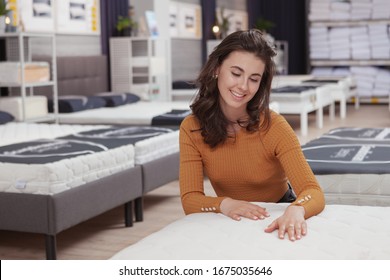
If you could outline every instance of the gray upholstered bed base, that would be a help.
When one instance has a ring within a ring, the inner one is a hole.
[[[46,234],[46,253],[48,259],[56,259],[56,234],[75,225],[125,203],[126,225],[130,226],[132,222],[132,201],[135,201],[135,221],[143,221],[143,210],[142,196],[151,191],[165,184],[178,179],[179,175],[179,153],[176,153],[136,167],[130,170],[119,173],[52,196],[47,195],[0,193],[0,230],[8,230]],[[57,57],[58,95],[93,95],[100,92],[108,92],[107,71],[107,56]],[[41,87],[34,90],[34,94],[41,94],[51,97],[50,87]],[[35,60],[49,61],[48,57],[35,57]]]
[[[137,166],[132,168],[96,181],[85,184],[76,188],[53,195],[45,195],[13,193],[0,193],[0,229],[25,232],[46,234],[46,253],[47,259],[56,259],[56,235],[62,231],[116,207],[122,205],[126,205],[125,210],[126,226],[132,226],[132,201],[142,196],[142,182],[141,167]]]
[[[179,177],[179,153],[176,153],[169,155],[141,165],[140,166],[142,170],[142,190],[143,196],[149,192],[161,186],[178,179]],[[136,221],[143,221],[143,203],[142,198],[135,201],[135,211]]]

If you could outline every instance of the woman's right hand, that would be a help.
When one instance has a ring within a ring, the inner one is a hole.
[[[259,206],[245,201],[237,200],[229,198],[226,198],[221,202],[220,207],[221,213],[235,220],[239,221],[243,217],[248,218],[254,220],[263,219],[270,216],[268,212],[267,212],[265,208]]]

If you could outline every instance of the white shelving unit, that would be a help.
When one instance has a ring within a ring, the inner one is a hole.
[[[344,67],[348,68],[357,66],[378,67],[386,69],[390,69],[390,50],[387,56],[382,56],[374,55],[373,49],[378,47],[374,42],[379,36],[382,40],[383,33],[388,34],[390,30],[390,18],[376,19],[371,17],[370,13],[363,19],[352,19],[354,14],[352,3],[349,10],[345,6],[351,3],[347,1],[343,2],[319,3],[319,7],[315,5],[319,2],[313,2],[308,0],[309,14],[309,52],[309,64],[311,68],[332,67]],[[326,52],[326,44],[323,44],[316,39],[310,40],[313,38],[321,38],[322,34],[318,37],[314,37],[319,34],[310,34],[314,29],[318,30],[325,27],[328,31],[328,44],[329,50],[342,49],[346,47],[335,43],[338,39],[331,39],[331,31],[337,31],[348,30],[352,31],[342,39],[348,40],[348,35],[350,40],[350,57],[338,57],[335,55],[327,57]],[[355,96],[355,102],[382,103],[389,103],[389,96],[373,96]],[[386,32],[369,34],[359,33],[352,33],[354,29],[361,28],[369,30],[375,26],[386,26]],[[345,15],[347,19],[349,14],[351,19],[346,20],[334,19],[337,15]],[[331,5],[339,6],[344,5],[345,11],[340,12],[332,9],[338,9]],[[329,10],[322,10],[327,3]],[[357,36],[362,36],[360,40],[355,40]],[[364,47],[357,48],[358,44],[364,45]],[[364,39],[366,34],[368,39]],[[314,43],[317,46],[316,50]],[[370,53],[363,53],[366,51]]]
[[[32,33],[20,32],[18,33],[5,33],[0,35],[0,39],[8,40],[13,38],[17,40],[17,45],[18,61],[20,64],[20,69],[25,69],[25,64],[32,61],[31,42],[34,38],[45,38],[51,45],[51,55],[52,59],[51,66],[51,79],[46,82],[31,82],[29,83],[25,82],[25,75],[24,71],[20,71],[21,79],[21,83],[8,82],[10,83],[0,83],[0,87],[16,88],[20,88],[20,95],[22,99],[22,121],[30,122],[49,121],[57,121],[58,107],[57,77],[56,56],[56,41],[54,33]],[[34,96],[33,87],[51,86],[53,89],[54,112],[46,117],[26,119],[26,106],[25,102],[27,95]],[[29,89],[29,93],[27,94],[27,89]]]
[[[166,59],[168,56],[167,40],[161,38],[139,37],[116,37],[110,39],[110,55],[111,77],[111,87],[113,91],[120,92],[131,92],[136,94],[145,100],[169,100],[170,80],[170,73],[168,70]]]

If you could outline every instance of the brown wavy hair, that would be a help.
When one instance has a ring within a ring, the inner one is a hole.
[[[251,132],[259,130],[260,126],[260,117],[264,118],[261,123],[261,128],[268,128],[270,121],[269,101],[272,81],[275,71],[275,65],[272,58],[277,54],[264,37],[263,33],[257,29],[242,31],[237,31],[227,36],[214,50],[209,56],[196,81],[199,90],[191,106],[192,111],[200,123],[200,131],[206,144],[213,148],[219,144],[224,143],[229,136],[227,128],[231,122],[224,116],[219,103],[219,91],[215,74],[217,69],[229,55],[232,51],[243,51],[251,53],[260,59],[265,65],[265,69],[261,79],[259,88],[255,95],[247,104],[247,112],[249,116],[249,120],[243,121],[237,120],[237,123]]]

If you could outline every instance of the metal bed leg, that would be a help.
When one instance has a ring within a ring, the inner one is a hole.
[[[45,235],[46,254],[47,261],[48,260],[55,260],[57,259],[56,254],[56,236],[54,235]]]
[[[140,197],[135,199],[135,218],[138,223],[139,222],[143,221],[143,197]]]
[[[133,225],[133,206],[132,201],[125,203],[125,226],[128,227],[132,227]]]

